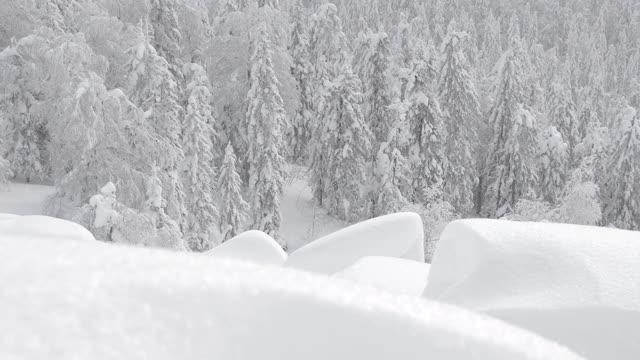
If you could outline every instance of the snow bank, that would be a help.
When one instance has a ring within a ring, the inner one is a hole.
[[[0,214],[0,238],[17,239],[21,241],[26,238],[45,240],[55,240],[95,241],[93,235],[85,228],[75,223],[46,216],[18,216],[7,214]]]
[[[419,296],[424,292],[427,282],[430,265],[423,262],[395,258],[381,257],[366,257],[361,259],[354,264],[340,272],[336,273],[334,276],[350,280],[399,294]]]
[[[252,230],[241,234],[233,238],[211,250],[204,254],[218,258],[232,258],[249,261],[261,264],[283,265],[287,258],[287,255],[279,244],[270,236],[264,232]]]
[[[479,220],[466,220],[452,223],[443,232],[432,264],[425,296],[485,313],[532,330],[569,347],[589,358],[596,359],[640,359],[640,342],[635,334],[640,334],[640,233],[612,229],[570,225]]]
[[[410,260],[424,261],[424,239],[422,222],[419,216],[413,213],[400,213],[381,217],[356,224],[319,239],[297,250],[290,255],[285,265],[312,272],[331,274],[344,269],[365,256],[378,256],[402,258]]]
[[[0,241],[0,318],[7,331],[0,336],[0,353],[4,359],[184,359],[285,360],[368,359],[505,359],[579,359],[569,351],[542,338],[493,319],[455,307],[411,297],[396,296],[329,277],[300,272],[287,268],[211,259],[193,254],[83,242],[53,242],[30,238],[18,242],[3,237]]]
[[[55,188],[51,186],[17,183],[10,183],[8,191],[0,191],[0,213],[8,213],[20,215],[43,215],[44,205],[47,198],[55,193]]]

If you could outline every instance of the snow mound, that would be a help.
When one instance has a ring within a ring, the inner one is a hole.
[[[8,214],[0,214],[0,238],[4,238],[21,239],[28,238],[44,240],[64,240],[87,241],[95,241],[93,235],[85,228],[75,223],[46,216],[19,216]]]
[[[269,235],[260,231],[253,230],[242,233],[209,251],[204,254],[218,258],[232,258],[249,261],[261,264],[283,265],[287,258],[287,255],[280,245]]]
[[[340,272],[333,275],[337,277],[350,280],[399,294],[419,296],[424,292],[427,282],[430,265],[423,262],[402,259],[383,257],[366,257],[359,260],[354,264]]]
[[[9,359],[194,359],[227,359],[244,360],[267,359],[291,360],[362,359],[465,359],[580,359],[563,347],[497,320],[462,309],[413,297],[397,296],[330,277],[301,272],[283,267],[253,264],[224,259],[214,261],[194,254],[81,242],[53,242],[30,238],[19,241],[3,238],[0,242],[0,279],[3,289],[0,299],[0,320],[12,330],[0,337],[0,354]]]
[[[393,257],[424,262],[424,239],[422,222],[419,216],[413,213],[400,213],[376,218],[353,225],[319,239],[293,252],[289,257],[285,265],[307,271],[328,274],[332,274],[344,269],[365,256],[376,256]]]
[[[640,334],[640,237],[640,233],[604,228],[557,224],[514,222],[490,220],[464,220],[449,224],[442,235],[433,261],[425,294],[426,297],[480,311],[536,332],[565,345],[590,359],[640,359],[640,342],[637,337],[629,334]]]

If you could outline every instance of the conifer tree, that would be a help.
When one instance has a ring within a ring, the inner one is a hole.
[[[213,110],[211,106],[211,95],[208,85],[208,79],[204,70],[201,66],[191,63],[184,66],[184,73],[187,79],[186,94],[187,98],[186,115],[183,121],[182,136],[182,147],[185,159],[181,162],[182,177],[185,194],[187,216],[185,220],[186,224],[184,231],[190,239],[198,240],[195,248],[209,248],[212,244],[207,244],[214,233],[211,228],[213,224],[217,223],[218,213],[214,203],[215,183],[216,178],[215,167],[215,160],[213,139],[217,137],[213,128]]]
[[[568,157],[569,165],[573,165],[575,161],[574,151],[576,146],[580,141],[579,127],[577,121],[576,107],[571,94],[564,83],[558,82],[554,82],[549,93],[548,104],[548,117],[551,125],[554,125],[560,133],[568,146]]]
[[[378,144],[386,141],[391,128],[390,123],[390,119],[394,116],[390,107],[392,105],[394,97],[391,80],[391,46],[389,38],[386,33],[382,33],[376,34],[372,41],[370,53],[364,69],[363,80],[365,92],[364,95],[364,113],[375,139]]]
[[[491,149],[487,162],[486,177],[487,184],[484,192],[483,211],[484,215],[499,218],[512,212],[520,198],[531,193],[536,179],[535,162],[536,120],[526,105],[526,87],[524,81],[525,71],[523,67],[524,57],[519,41],[515,41],[513,47],[503,55],[494,97],[495,101],[491,111],[490,122],[493,131]]]
[[[249,146],[247,156],[247,161],[249,168],[249,187],[252,198],[251,204],[253,213],[252,224],[253,229],[260,230],[281,241],[279,234],[281,220],[280,203],[283,191],[286,149],[282,133],[287,125],[286,115],[283,108],[283,102],[278,89],[279,83],[273,71],[272,56],[268,34],[264,25],[255,40],[254,51],[251,61],[250,79],[251,87],[247,95],[248,108],[247,112],[248,134]],[[286,248],[286,244],[281,242],[282,246]]]
[[[474,145],[476,138],[477,119],[479,115],[479,106],[475,89],[471,76],[468,71],[466,60],[462,51],[462,43],[467,34],[454,31],[455,25],[451,24],[449,33],[442,44],[442,62],[440,72],[439,91],[440,103],[444,118],[447,131],[447,144],[446,153],[448,158],[447,167],[445,171],[445,188],[446,200],[460,212],[466,212],[472,208],[473,189],[477,180],[477,171],[473,157]]]
[[[180,44],[182,40],[182,36],[179,30],[178,18],[176,14],[174,0],[150,0],[151,6],[149,16],[149,20],[153,30],[153,39],[152,44],[159,56],[163,57],[168,62],[170,69],[174,74],[178,74],[181,68],[181,61],[179,57],[181,49]]]
[[[540,187],[540,194],[544,200],[552,204],[556,204],[560,197],[563,191],[566,179],[568,154],[568,147],[561,135],[555,127],[551,126],[541,134],[539,155],[540,171],[539,179]]]
[[[292,60],[291,72],[297,83],[299,98],[299,105],[292,123],[292,128],[291,135],[289,140],[291,151],[294,161],[299,161],[306,156],[307,147],[311,134],[310,128],[313,116],[313,71],[311,62],[309,60],[309,46],[308,31],[306,23],[308,20],[301,0],[297,0],[294,6],[292,17],[293,27],[291,39],[290,52]]]
[[[220,217],[219,226],[223,242],[239,234],[243,228],[244,224],[248,217],[249,210],[249,206],[242,196],[242,181],[236,169],[236,157],[233,148],[229,142],[226,148],[218,179],[217,188],[220,193]]]
[[[635,108],[627,106],[620,113],[617,119],[619,126],[618,141],[611,147],[611,156],[607,159],[602,186],[604,205],[604,219],[606,224],[612,224],[623,229],[640,230],[640,116]]]
[[[365,194],[362,185],[367,182],[367,166],[368,160],[371,156],[371,134],[366,124],[361,110],[362,100],[360,80],[353,74],[350,63],[344,62],[341,73],[332,83],[329,89],[330,94],[327,98],[327,106],[322,114],[324,119],[316,133],[317,141],[312,153],[312,183],[314,198],[328,209],[330,213],[339,218],[348,221],[355,221],[361,218],[363,213]]]
[[[408,95],[409,107],[407,111],[407,120],[411,137],[409,151],[409,162],[412,170],[411,201],[418,204],[424,204],[435,199],[430,199],[434,193],[442,194],[442,188],[444,181],[444,170],[446,166],[445,146],[446,132],[443,117],[437,97],[429,84],[435,77],[436,71],[430,58],[434,48],[429,49],[421,49],[417,58],[414,62],[414,68],[409,77],[408,88]]]
[[[182,227],[186,210],[184,192],[178,169],[178,165],[184,156],[181,145],[182,118],[185,110],[180,105],[180,94],[176,80],[170,69],[170,65],[163,57],[159,56],[147,37],[146,24],[142,22],[137,27],[136,44],[127,51],[129,58],[127,69],[129,76],[128,93],[133,102],[143,110],[152,135],[158,140],[158,144],[162,150],[155,153],[152,162],[156,163],[161,169],[158,175],[162,181],[163,197],[167,203],[166,213]]]

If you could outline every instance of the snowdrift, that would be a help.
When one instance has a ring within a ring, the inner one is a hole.
[[[423,262],[395,258],[379,257],[364,257],[352,265],[340,272],[333,275],[337,277],[350,280],[399,294],[419,296],[424,292],[427,282],[430,265]]]
[[[218,258],[229,258],[249,261],[261,264],[283,265],[287,258],[287,255],[279,244],[270,236],[262,231],[246,231],[205,253],[207,255]]]
[[[373,219],[356,224],[319,239],[293,252],[284,265],[311,272],[327,274],[332,274],[344,269],[365,256],[376,256],[393,257],[424,262],[424,239],[422,222],[419,216],[413,213],[399,213]]]
[[[0,238],[9,238],[21,240],[25,238],[29,238],[38,239],[42,241],[57,240],[95,241],[93,235],[85,228],[75,223],[45,216],[20,216],[8,214],[0,214]]]
[[[640,357],[640,342],[635,334],[640,334],[640,233],[604,228],[556,224],[513,222],[489,220],[464,220],[449,224],[442,235],[432,264],[425,296],[434,299],[482,312],[534,331],[569,347],[590,359],[636,359]]]
[[[0,296],[0,318],[5,326],[0,331],[0,354],[3,359],[225,359],[244,360],[267,359],[291,360],[362,359],[514,359],[580,359],[577,355],[542,338],[499,321],[452,306],[423,300],[417,297],[397,296],[330,277],[301,272],[288,268],[246,263],[223,259],[213,261],[205,256],[97,243],[67,241],[53,242],[27,237],[18,242],[3,236],[0,240],[0,280],[3,290]]]

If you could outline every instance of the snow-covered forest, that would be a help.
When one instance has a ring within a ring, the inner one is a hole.
[[[55,185],[55,193],[47,202],[47,214],[82,224],[99,240],[203,252],[248,229],[262,230],[288,248],[280,235],[283,188],[292,164],[306,169],[314,201],[335,218],[350,223],[404,210],[420,214],[426,227],[427,252],[431,252],[444,224],[456,218],[480,217],[559,222],[640,230],[640,3],[635,0],[496,1],[482,0],[334,0],[0,0],[0,183],[21,182]]]

